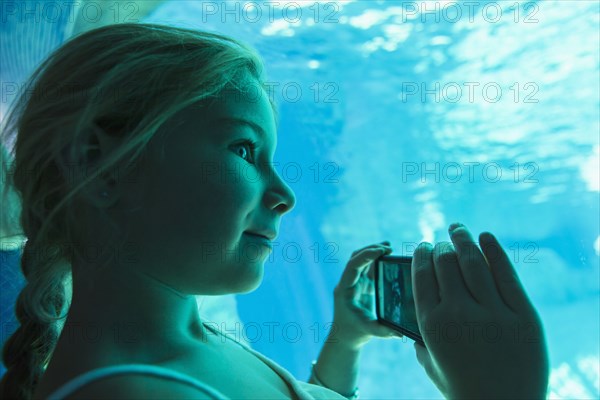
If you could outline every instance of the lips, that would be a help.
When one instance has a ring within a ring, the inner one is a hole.
[[[246,233],[257,236],[262,237],[268,240],[273,240],[277,237],[277,233],[268,231],[264,232],[247,231],[244,233]]]

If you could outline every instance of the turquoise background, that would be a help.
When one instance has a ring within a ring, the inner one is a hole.
[[[264,283],[253,293],[206,299],[206,313],[226,329],[306,381],[311,360],[317,357],[333,316],[333,289],[353,251],[369,244],[390,239],[396,255],[409,255],[419,241],[446,241],[448,224],[461,220],[475,233],[493,231],[507,250],[544,322],[550,350],[552,371],[549,398],[599,398],[600,313],[599,236],[599,3],[594,1],[494,2],[410,2],[404,1],[282,2],[270,11],[261,1],[257,7],[241,2],[172,1],[144,10],[139,20],[219,31],[250,43],[263,56],[281,113],[276,161],[280,163],[279,171],[295,192],[298,200],[295,209],[283,218],[278,242],[265,266]],[[34,67],[51,51],[84,25],[78,9],[67,9],[53,22],[11,17],[3,7],[1,45],[2,117],[12,98],[7,82],[21,84]],[[374,340],[364,347],[359,382],[362,399],[442,398],[417,362],[411,340]],[[6,251],[2,253],[1,278],[2,341],[14,330],[14,299],[20,289],[19,253]],[[49,2],[25,2],[32,7]]]

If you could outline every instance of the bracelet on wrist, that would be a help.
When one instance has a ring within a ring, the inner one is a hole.
[[[319,385],[328,389],[333,390],[323,383],[318,377],[316,373],[315,366],[317,362],[318,361],[314,360],[312,361],[311,370],[311,378]],[[349,394],[345,394],[339,393],[344,397],[345,397],[349,400],[357,400],[359,397],[359,391],[358,387],[354,389],[353,393]]]

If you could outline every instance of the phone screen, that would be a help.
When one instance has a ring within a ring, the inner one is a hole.
[[[420,332],[416,318],[416,312],[413,295],[411,275],[411,267],[412,257],[398,256],[382,256],[375,261],[376,308],[378,321],[396,330],[402,334],[424,345]]]

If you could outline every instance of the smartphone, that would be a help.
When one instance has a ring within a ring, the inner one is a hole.
[[[411,269],[412,257],[404,256],[388,256],[380,257],[374,261],[374,267],[376,307],[376,313],[378,322],[391,328],[425,346],[416,318],[416,312],[412,288]]]

